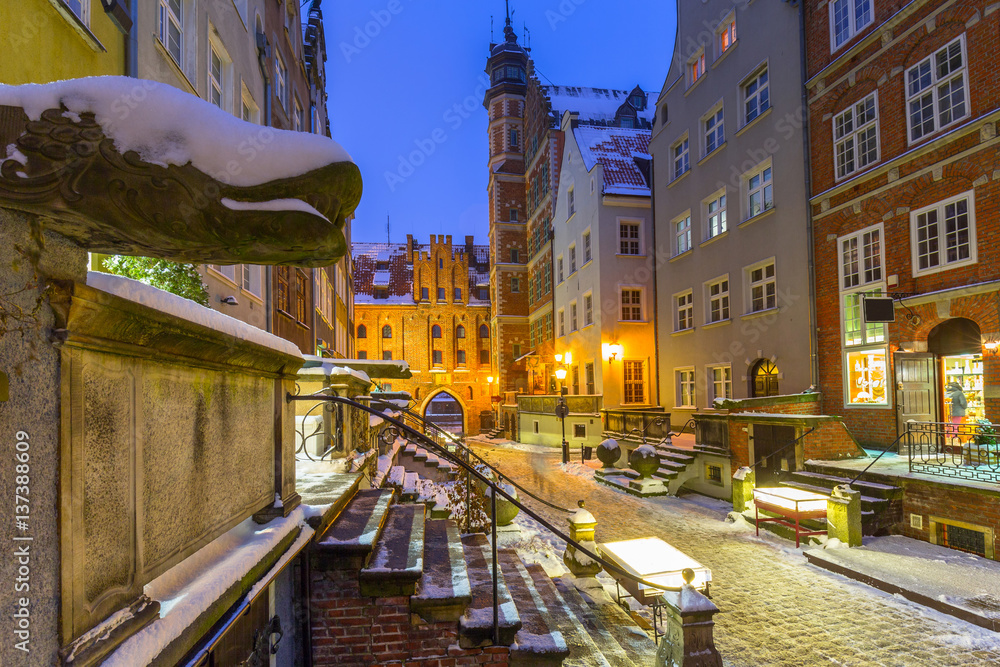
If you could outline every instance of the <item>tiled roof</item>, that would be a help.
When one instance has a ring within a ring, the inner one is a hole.
[[[582,87],[550,85],[541,87],[551,104],[554,120],[558,124],[566,111],[578,113],[580,123],[603,125],[615,122],[618,110],[627,102],[631,91]],[[638,110],[638,116],[651,124],[655,116],[655,101],[647,92],[645,108]]]
[[[354,264],[353,276],[356,304],[398,304],[415,303],[412,292],[413,280],[413,266],[407,262],[406,244],[355,242],[351,245]],[[489,285],[489,245],[473,245],[473,258],[470,262],[469,273],[468,301],[473,304],[488,303],[478,300],[477,285]],[[387,298],[375,298],[376,288],[386,289]],[[464,245],[452,245],[453,251],[464,251]],[[426,249],[425,245],[415,244],[415,249]]]
[[[603,166],[604,180],[604,192],[608,194],[649,195],[650,191],[646,173],[638,162],[648,161],[651,131],[627,128],[586,126],[580,125],[573,130],[585,164],[589,172],[598,163]]]

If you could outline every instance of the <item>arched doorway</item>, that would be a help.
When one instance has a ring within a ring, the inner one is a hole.
[[[769,359],[760,359],[751,366],[750,379],[750,393],[751,397],[758,397],[779,396],[779,372],[777,366]]]
[[[430,398],[425,407],[424,416],[426,420],[435,424],[442,429],[452,433],[459,434],[464,431],[464,410],[459,399],[447,391],[443,391]]]

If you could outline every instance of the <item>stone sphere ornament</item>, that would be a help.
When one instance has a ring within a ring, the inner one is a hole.
[[[633,450],[629,457],[629,466],[639,474],[641,479],[648,479],[660,466],[660,459],[658,454],[653,446],[647,445],[643,445]]]
[[[617,441],[609,438],[600,443],[596,452],[597,457],[604,465],[604,469],[613,468],[615,463],[621,458],[621,449]]]

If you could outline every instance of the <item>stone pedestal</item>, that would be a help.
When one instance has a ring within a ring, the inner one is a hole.
[[[578,509],[568,520],[570,532],[570,538],[592,553],[597,554],[597,546],[595,540],[596,520],[592,514],[584,508],[584,501],[580,500]],[[577,577],[595,577],[602,569],[602,565],[578,550],[572,544],[568,544],[563,556],[563,560],[569,570]]]
[[[755,487],[755,472],[750,467],[742,467],[733,474],[732,485],[732,492],[733,510],[737,513],[741,513],[745,511],[753,500],[753,491]]]
[[[688,583],[684,583],[680,592],[665,592],[661,599],[665,606],[666,626],[657,654],[657,667],[722,667],[722,658],[714,644],[714,615],[720,611],[714,603]]]
[[[830,539],[836,538],[842,543],[851,547],[857,547],[862,545],[862,528],[861,493],[847,485],[838,485],[833,490],[831,498],[827,502],[827,534]]]

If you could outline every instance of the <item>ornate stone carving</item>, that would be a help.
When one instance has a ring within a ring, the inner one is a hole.
[[[178,261],[224,264],[242,263],[323,266],[336,262],[348,252],[342,226],[359,202],[362,188],[360,170],[352,162],[335,162],[297,177],[277,180],[248,188],[224,183],[190,165],[165,166],[144,162],[135,151],[118,152],[92,114],[70,114],[64,109],[46,109],[38,121],[30,121],[20,107],[0,106],[0,147],[14,146],[18,152],[9,157],[0,154],[0,200],[3,206],[44,216],[44,225],[94,252],[148,256]],[[282,199],[298,199],[314,208],[320,215],[308,210],[258,210],[239,206],[239,210],[225,206],[223,199],[252,204]]]

